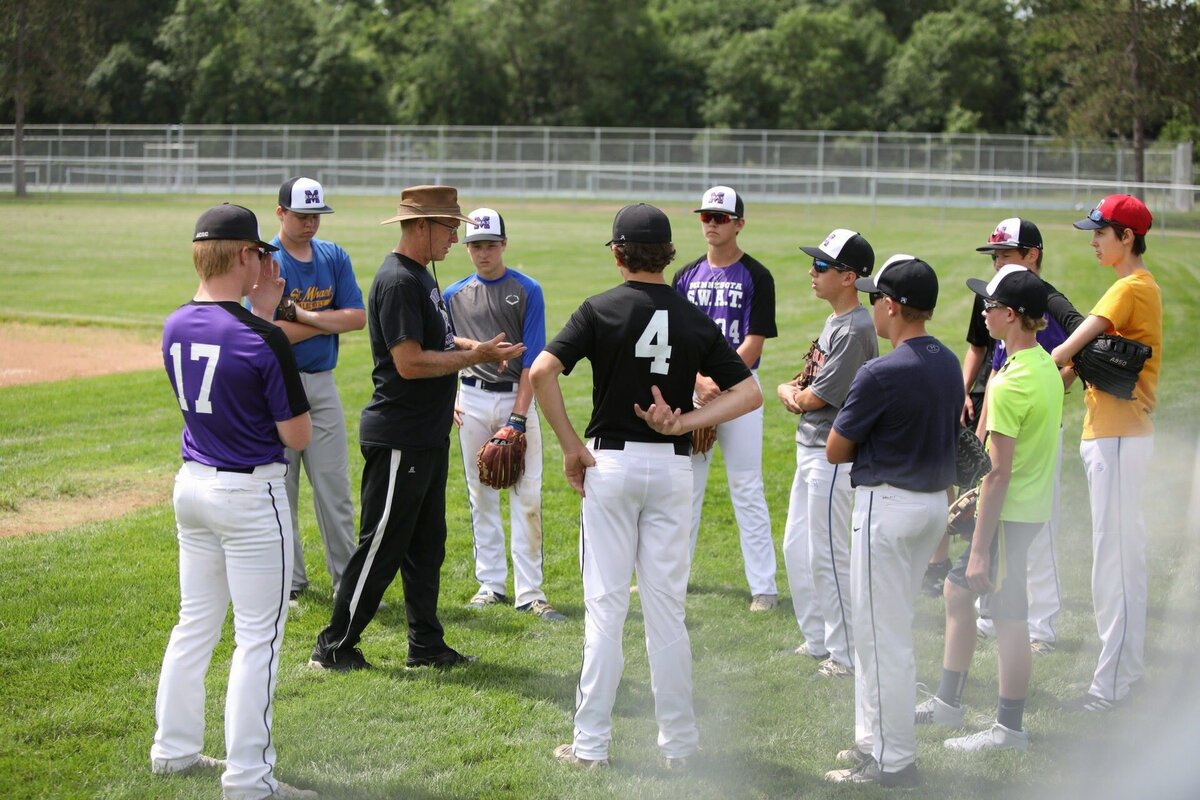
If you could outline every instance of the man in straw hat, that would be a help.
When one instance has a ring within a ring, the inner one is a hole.
[[[365,461],[362,477],[359,545],[347,566],[335,600],[330,624],[320,633],[309,664],[316,668],[345,671],[370,667],[356,645],[398,570],[403,581],[408,629],[407,667],[450,666],[474,660],[447,646],[437,614],[440,572],[446,551],[445,488],[447,479],[449,437],[459,370],[481,363],[501,362],[522,356],[524,345],[506,343],[504,331],[483,342],[456,337],[435,276],[426,266],[445,258],[463,222],[472,222],[461,213],[456,189],[446,186],[419,186],[403,189],[397,214],[381,224],[401,223],[401,240],[380,266],[368,295],[368,329],[372,351],[374,392],[360,419],[360,445]]]

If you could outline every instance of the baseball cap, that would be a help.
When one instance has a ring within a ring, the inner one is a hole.
[[[641,203],[624,206],[615,216],[612,228],[612,237],[606,245],[626,243],[670,243],[672,239],[671,225],[665,213],[653,206]]]
[[[260,236],[257,219],[253,212],[242,206],[226,203],[209,209],[202,214],[197,221],[192,241],[232,240],[253,242],[268,252],[276,252],[279,248],[263,241]]]
[[[694,210],[694,213],[707,212],[715,212],[727,214],[737,218],[744,218],[744,203],[740,195],[730,187],[722,185],[718,185],[709,189],[703,194],[700,208]]]
[[[333,209],[326,204],[322,185],[316,181],[305,177],[295,177],[283,183],[279,191],[278,205],[284,209],[295,213],[314,214],[320,214],[333,213]]]
[[[477,241],[506,241],[506,231],[503,219],[499,213],[493,209],[484,207],[470,212],[468,216],[475,222],[467,224],[464,242],[469,243]]]
[[[938,293],[938,279],[932,267],[921,259],[908,254],[896,254],[889,258],[873,277],[865,277],[857,279],[855,284],[857,289],[864,292],[880,292],[902,304],[918,310],[931,310],[935,309]]]
[[[982,297],[1002,304],[1024,315],[1035,318],[1041,317],[1046,313],[1049,290],[1042,279],[1022,265],[1010,264],[998,270],[989,282],[977,278],[967,279],[966,284],[973,292]]]
[[[1129,228],[1137,235],[1145,235],[1152,226],[1152,216],[1145,204],[1138,198],[1125,194],[1113,194],[1103,198],[1086,218],[1073,223],[1075,228],[1083,230],[1094,230],[1113,223]]]
[[[814,258],[830,261],[848,268],[862,277],[869,276],[873,270],[875,257],[873,249],[862,235],[852,230],[839,228],[834,230],[816,247],[800,247],[801,251]]]
[[[1026,249],[1035,247],[1044,251],[1043,239],[1040,231],[1034,223],[1021,218],[1008,218],[999,223],[991,235],[986,245],[976,248],[978,252],[986,252],[1003,249],[1012,249],[1017,248]]]

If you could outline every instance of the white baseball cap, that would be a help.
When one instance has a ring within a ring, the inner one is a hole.
[[[325,203],[323,188],[317,181],[303,177],[295,177],[282,184],[279,191],[278,205],[286,210],[303,214],[320,214],[333,213],[333,209]]]
[[[482,207],[472,211],[467,215],[474,221],[466,225],[466,234],[463,240],[466,244],[477,241],[506,241],[505,225],[502,216],[494,209]]]
[[[723,213],[738,218],[744,218],[744,204],[741,197],[733,188],[722,185],[717,185],[707,190],[702,197],[701,207],[694,210],[694,213],[709,212]]]

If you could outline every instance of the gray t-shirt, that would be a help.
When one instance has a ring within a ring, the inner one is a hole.
[[[860,305],[840,316],[829,315],[818,339],[818,369],[809,389],[826,403],[824,407],[801,415],[797,426],[796,443],[809,447],[824,447],[835,418],[845,399],[855,374],[863,363],[879,356],[877,336],[870,312]]]

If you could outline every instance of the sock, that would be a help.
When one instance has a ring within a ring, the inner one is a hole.
[[[999,697],[997,709],[997,722],[1010,730],[1019,731],[1023,730],[1023,714],[1025,699],[1016,700]]]
[[[935,695],[947,705],[957,707],[961,706],[961,697],[964,689],[968,671],[957,672],[943,668],[939,685]]]

